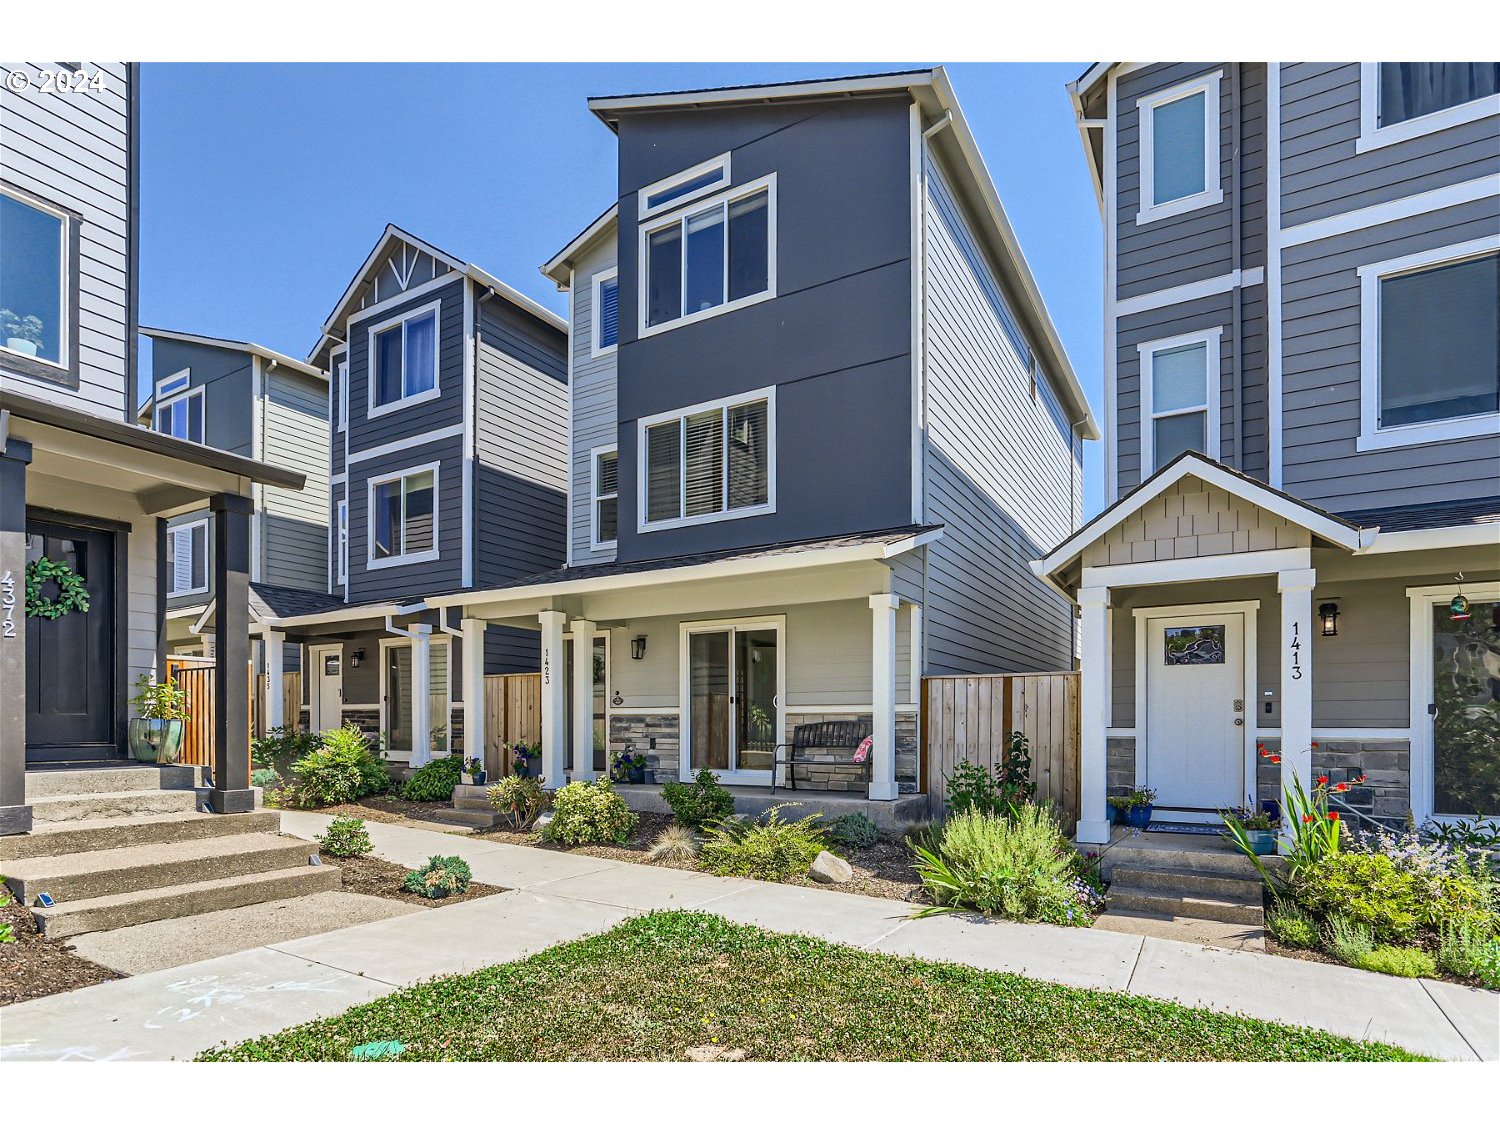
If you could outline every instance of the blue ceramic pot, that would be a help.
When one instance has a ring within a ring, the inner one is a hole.
[[[1137,805],[1125,810],[1126,822],[1132,829],[1143,830],[1149,825],[1153,810],[1153,805]]]

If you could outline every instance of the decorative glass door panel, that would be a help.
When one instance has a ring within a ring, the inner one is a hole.
[[[1475,601],[1466,620],[1453,620],[1449,604],[1434,606],[1433,701],[1433,810],[1436,815],[1500,817],[1500,601]]]

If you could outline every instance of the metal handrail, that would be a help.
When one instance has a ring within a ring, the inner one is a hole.
[[[1366,822],[1378,831],[1389,831],[1389,826],[1375,818],[1351,806],[1330,792],[1326,798],[1330,806],[1336,806],[1341,815],[1348,813],[1360,821]]]

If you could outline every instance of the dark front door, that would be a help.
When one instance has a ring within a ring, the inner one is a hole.
[[[117,758],[120,754],[116,733],[115,632],[115,534],[109,532],[38,521],[28,521],[27,563],[44,557],[65,564],[83,579],[89,602],[87,611],[74,610],[53,619],[29,615],[26,621],[26,754],[28,762],[84,761]],[[39,590],[42,598],[57,598],[58,590],[50,581]]]

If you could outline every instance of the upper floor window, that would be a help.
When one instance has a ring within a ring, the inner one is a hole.
[[[69,224],[66,216],[30,199],[0,189],[0,347],[9,353],[62,368],[66,365],[65,355],[68,343],[69,289]]]
[[[1500,234],[1471,242],[1361,267],[1362,422],[1358,448],[1367,449],[1496,433],[1500,406]]]
[[[1142,479],[1152,475],[1185,451],[1194,450],[1216,460],[1219,455],[1218,426],[1218,394],[1221,327],[1139,345],[1142,414],[1140,439]]]
[[[592,546],[597,547],[613,545],[617,539],[618,517],[618,455],[614,447],[592,450],[591,495],[592,510],[591,523]]]
[[[711,201],[681,209],[643,223],[640,229],[640,334],[645,336],[772,297],[775,292],[775,174],[721,194]]]
[[[1500,113],[1500,62],[1399,62],[1361,64],[1361,131],[1356,150],[1364,151]]]
[[[438,367],[437,328],[440,303],[434,302],[372,326],[368,331],[370,376],[369,413],[372,417],[392,409],[433,398],[438,394]]]
[[[337,506],[337,583],[341,585],[347,582],[348,570],[348,555],[349,533],[348,505],[347,501],[340,500]]]
[[[158,432],[198,443],[204,443],[204,388],[200,387],[165,399],[158,398],[155,408],[155,428]]]
[[[339,431],[347,430],[348,418],[349,396],[348,363],[347,358],[340,358],[334,366],[334,379],[337,385],[338,402],[337,407],[337,427]]]
[[[731,155],[726,153],[648,185],[639,192],[639,218],[643,219],[709,194],[729,184]]]
[[[1219,89],[1221,73],[1217,72],[1139,99],[1139,201],[1137,225],[1223,202],[1219,165]]]
[[[208,521],[204,519],[169,529],[167,533],[167,562],[170,578],[169,594],[173,596],[206,593],[208,589]]]
[[[642,531],[765,513],[774,511],[775,482],[774,389],[770,389],[695,407],[686,412],[643,419],[640,423],[638,447],[645,470],[640,479],[639,527]]]
[[[617,270],[612,268],[594,275],[592,299],[592,355],[597,356],[614,351],[618,341],[618,281]]]
[[[370,506],[368,566],[372,568],[430,560],[438,558],[436,497],[439,465],[432,463],[398,473],[371,479],[369,483]]]

